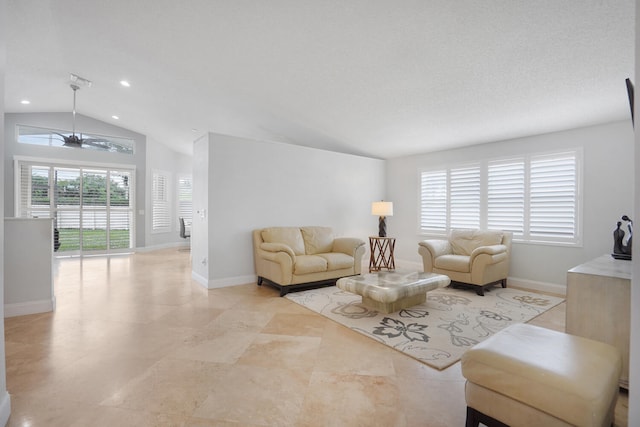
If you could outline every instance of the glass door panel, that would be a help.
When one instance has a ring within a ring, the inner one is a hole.
[[[20,173],[20,178],[16,188],[19,193],[17,215],[23,217],[53,217],[58,236],[56,243],[59,243],[58,253],[72,254],[87,251],[97,252],[122,251],[134,247],[134,207],[132,201],[134,171],[124,170],[115,171],[103,169],[32,164],[20,161],[18,165]]]

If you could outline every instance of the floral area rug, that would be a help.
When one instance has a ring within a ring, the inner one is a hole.
[[[361,297],[333,286],[287,294],[286,298],[412,357],[436,369],[444,369],[458,361],[466,350],[511,324],[526,322],[564,301],[562,298],[532,293],[510,288],[492,288],[483,296],[479,296],[472,290],[464,290],[447,287],[428,292],[425,303],[390,314],[379,313],[362,305]]]

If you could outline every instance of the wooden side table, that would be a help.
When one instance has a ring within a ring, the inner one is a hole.
[[[369,237],[370,247],[370,256],[369,273],[373,272],[382,271],[380,269],[395,270],[394,252],[395,242],[396,238],[372,236]]]

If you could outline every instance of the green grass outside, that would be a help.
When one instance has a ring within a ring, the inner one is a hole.
[[[107,236],[106,230],[83,230],[83,242],[82,249],[87,251],[90,250],[107,250],[106,236]],[[59,229],[59,237],[60,247],[57,252],[74,251],[80,250],[79,237],[79,229]],[[125,249],[130,247],[129,234],[129,230],[111,230],[110,235],[110,249]]]

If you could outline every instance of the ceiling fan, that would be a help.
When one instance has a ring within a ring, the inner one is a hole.
[[[133,154],[134,150],[134,143],[133,138],[117,136],[104,136],[106,135],[76,133],[76,92],[82,87],[91,87],[93,82],[71,73],[70,78],[69,85],[73,92],[73,111],[72,132],[58,129],[45,128],[29,125],[22,125],[18,126],[18,141],[24,143],[40,145],[47,145],[59,147],[65,147],[96,150],[129,154]]]
[[[73,113],[72,134],[70,135],[65,135],[58,132],[53,132],[64,140],[63,146],[80,148],[84,145],[90,145],[94,147],[107,150],[110,149],[108,140],[100,138],[83,138],[82,134],[77,135],[75,131],[76,125],[76,93],[79,88],[80,90],[80,85],[90,87],[93,82],[73,74],[71,74],[71,79],[70,87],[73,91],[73,108],[72,115]]]

